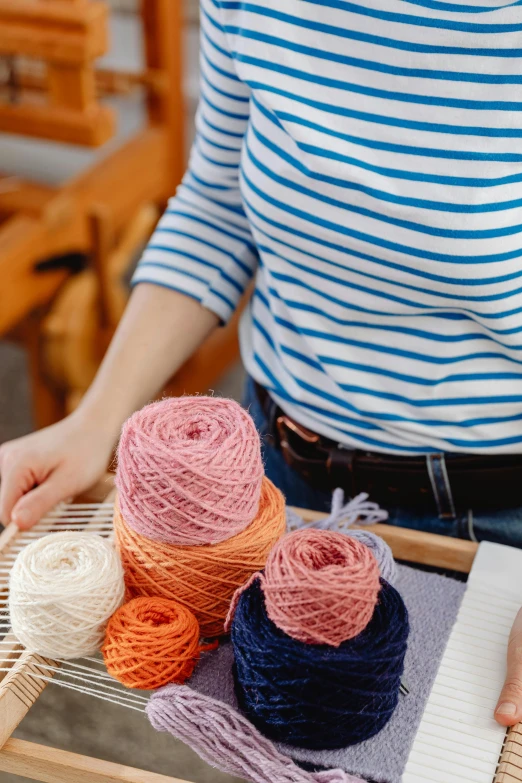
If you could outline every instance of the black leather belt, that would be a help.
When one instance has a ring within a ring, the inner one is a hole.
[[[522,506],[522,454],[490,455],[447,453],[438,455],[398,456],[343,447],[331,440],[307,429],[286,415],[276,404],[265,389],[256,383],[257,395],[268,421],[268,434],[273,444],[281,450],[287,463],[306,479],[311,486],[326,491],[341,487],[351,496],[366,491],[372,500],[387,508],[398,506],[412,509],[431,510],[445,517],[469,509],[494,510]],[[445,477],[450,490],[450,497],[441,497],[440,486]]]

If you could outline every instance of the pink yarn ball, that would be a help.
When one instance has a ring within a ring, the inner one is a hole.
[[[302,642],[313,644],[327,644],[335,647],[361,633],[371,620],[376,606],[380,589],[380,575],[378,563],[370,549],[353,538],[341,533],[314,529],[303,529],[285,535],[271,550],[261,580],[268,616],[285,633]]]
[[[259,436],[252,419],[236,402],[228,399],[199,396],[170,398],[147,406],[133,415],[124,425],[119,443],[116,481],[121,512],[128,526],[141,535],[160,542],[181,545],[213,544],[226,540],[246,528],[253,520],[258,509],[263,475]]]

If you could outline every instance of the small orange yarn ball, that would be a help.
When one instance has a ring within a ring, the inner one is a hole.
[[[113,614],[107,625],[105,640],[102,650],[107,670],[113,677],[129,688],[151,690],[170,683],[183,683],[190,677],[203,649],[199,644],[200,634],[199,624],[191,611],[174,600],[156,597],[137,597],[122,606]]]

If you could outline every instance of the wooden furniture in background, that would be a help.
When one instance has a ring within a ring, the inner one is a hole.
[[[16,58],[23,56],[44,60],[47,89],[44,95],[28,93],[18,96],[13,80],[7,88],[10,93],[0,104],[0,131],[94,146],[104,143],[113,135],[115,118],[112,111],[98,103],[95,85],[94,61],[108,50],[107,5],[99,0],[0,0],[0,51],[4,57]]]
[[[181,0],[141,0],[145,66],[142,73],[127,73],[95,68],[95,60],[108,49],[108,5],[101,0],[0,0],[0,61],[6,60],[10,77],[0,89],[0,131],[90,146],[105,144],[114,131],[114,115],[103,103],[104,96],[141,91],[148,111],[145,128],[62,187],[46,186],[11,176],[0,177],[0,336],[20,341],[28,351],[37,427],[54,422],[75,406],[88,386],[124,307],[128,291],[122,283],[123,274],[149,236],[157,217],[182,177],[185,163],[184,127],[185,117],[182,81],[183,14]],[[168,388],[172,393],[205,391],[238,357],[236,322],[218,332]]]

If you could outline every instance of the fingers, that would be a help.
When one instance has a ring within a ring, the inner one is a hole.
[[[69,496],[71,482],[67,480],[66,472],[59,469],[49,475],[43,483],[22,495],[16,502],[12,510],[11,518],[20,529],[28,529],[33,526],[58,503]]]
[[[522,608],[518,613],[512,628],[508,647],[506,680],[495,710],[495,718],[502,726],[510,726],[522,720]]]
[[[80,426],[70,417],[51,427],[0,446],[0,519],[5,525],[13,521],[22,529],[30,528],[56,504],[91,485],[105,469],[106,438],[89,424]]]
[[[56,503],[71,494],[71,480],[67,481],[66,471],[58,467],[53,470],[49,465],[50,461],[43,448],[38,456],[22,441],[15,441],[4,445],[0,451],[0,519],[4,525],[13,522],[21,529],[28,529],[38,522]]]
[[[0,450],[0,520],[5,526],[12,520],[12,512],[15,505],[25,492],[27,492],[34,484],[34,478],[15,448],[9,443],[3,446]]]

